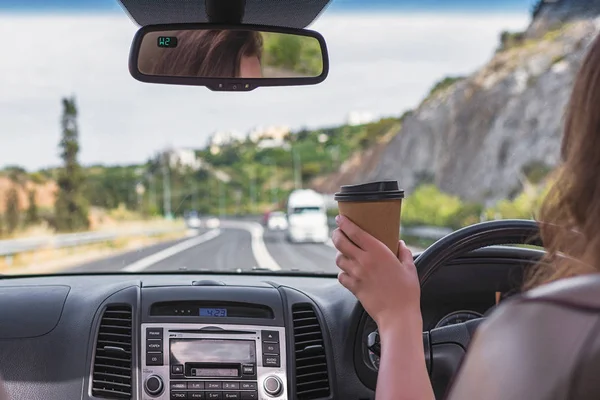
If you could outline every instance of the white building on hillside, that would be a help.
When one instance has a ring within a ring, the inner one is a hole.
[[[236,131],[218,131],[211,135],[208,142],[208,146],[212,154],[216,154],[220,153],[222,147],[229,145],[237,141],[240,141],[244,139],[243,135]]]
[[[257,127],[249,132],[248,137],[252,142],[256,143],[258,148],[279,148],[284,146],[286,137],[290,134],[290,128],[286,126],[272,126],[270,127]]]
[[[197,156],[195,150],[191,149],[183,148],[177,149],[171,149],[166,151],[168,156],[169,164],[170,168],[175,169],[175,168],[186,167],[195,170],[202,168],[203,164],[202,160]]]
[[[351,126],[362,125],[370,123],[376,120],[375,116],[369,112],[359,111],[355,111],[348,114],[346,123]]]

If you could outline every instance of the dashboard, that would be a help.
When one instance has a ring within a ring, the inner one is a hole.
[[[45,400],[86,399],[206,399],[311,400],[324,399],[373,400],[377,373],[377,359],[367,346],[368,336],[377,328],[353,296],[331,276],[307,276],[299,274],[185,274],[90,275],[65,275],[5,278],[0,280],[0,373],[11,399]],[[422,312],[426,337],[435,345],[435,336],[428,333],[467,319],[477,318],[494,309],[498,292],[511,293],[518,289],[524,269],[538,259],[538,253],[518,248],[488,248],[473,252],[442,268],[422,290]],[[443,373],[431,371],[437,396],[441,397],[451,377],[450,370]]]

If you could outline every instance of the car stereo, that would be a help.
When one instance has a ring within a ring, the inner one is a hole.
[[[250,325],[144,323],[142,327],[142,363],[141,376],[143,385],[142,400],[190,399],[217,400],[233,399],[254,400],[287,400],[285,329],[281,327],[269,327]]]

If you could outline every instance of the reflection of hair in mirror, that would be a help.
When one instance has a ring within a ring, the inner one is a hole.
[[[262,37],[259,32],[236,30],[204,30],[198,31],[191,30],[169,33],[179,39],[177,48],[162,51],[152,69],[154,75],[184,76],[233,78],[237,77],[248,78],[258,78],[262,77],[260,66],[262,54]]]

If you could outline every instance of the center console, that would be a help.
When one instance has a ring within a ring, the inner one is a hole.
[[[163,291],[158,288],[142,290],[142,302],[146,303],[148,312],[141,320],[141,368],[140,372],[141,400],[199,399],[206,400],[288,400],[286,329],[284,325],[283,310],[279,293],[274,289],[253,290],[253,296],[244,296],[245,288],[221,288],[218,296],[210,296],[213,288],[179,288],[168,291],[168,297],[177,301],[156,301],[162,298]]]
[[[142,354],[142,376],[144,391],[143,399],[224,399],[241,399],[245,400],[272,399],[287,399],[286,358],[285,329],[251,325],[202,324],[142,324],[142,341],[145,345],[145,350]]]

